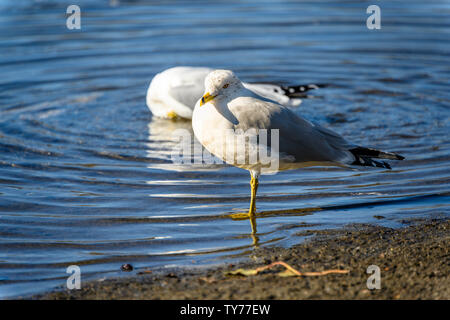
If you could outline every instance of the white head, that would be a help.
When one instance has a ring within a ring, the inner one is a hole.
[[[240,122],[229,109],[228,106],[228,102],[238,95],[239,97],[239,93],[244,87],[241,81],[236,77],[232,71],[228,70],[215,70],[208,74],[208,75],[205,79],[205,93],[199,103],[200,107],[210,102],[221,115],[233,124],[236,125]]]
[[[237,78],[233,72],[229,70],[215,70],[208,74],[208,75],[205,79],[205,93],[200,102],[200,107],[210,101],[215,100],[217,101],[222,100],[227,100],[232,97],[237,93],[244,88],[241,81]]]

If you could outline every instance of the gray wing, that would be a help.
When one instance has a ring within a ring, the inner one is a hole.
[[[245,131],[251,128],[266,129],[279,129],[279,151],[290,156],[294,157],[296,162],[338,162],[347,164],[354,161],[354,157],[348,149],[355,145],[348,142],[338,134],[317,124],[314,124],[302,118],[287,108],[276,104],[249,97],[240,97],[230,102],[229,107],[231,111],[240,122],[235,127]]]

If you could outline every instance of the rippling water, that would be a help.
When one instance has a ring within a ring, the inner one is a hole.
[[[153,120],[145,104],[145,94],[150,79],[163,69],[177,65],[197,65],[232,69],[245,81],[279,82],[284,84],[325,83],[328,87],[314,91],[295,112],[327,126],[355,142],[403,154],[408,160],[392,164],[393,170],[345,170],[341,168],[309,168],[262,177],[257,199],[259,245],[290,245],[304,239],[295,234],[304,229],[332,228],[355,222],[378,223],[393,227],[400,226],[403,219],[449,213],[450,187],[449,106],[450,7],[447,1],[377,2],[382,10],[382,30],[367,30],[365,21],[368,3],[333,1],[310,2],[211,1],[149,3],[138,1],[78,1],[82,12],[82,30],[66,30],[65,1],[2,1],[0,8],[0,298],[39,292],[65,283],[67,265],[80,264],[83,277],[118,276],[121,263],[132,263],[137,269],[181,265],[189,267],[221,262],[246,256],[254,247],[248,220],[232,220],[230,214],[247,210],[249,199],[249,174],[244,170],[226,166],[183,168],[171,164],[170,153],[175,143],[171,133],[179,127],[190,128],[190,122]]]

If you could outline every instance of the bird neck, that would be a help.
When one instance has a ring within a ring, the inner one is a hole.
[[[235,116],[230,110],[228,106],[228,103],[233,100],[233,98],[227,97],[222,99],[217,99],[214,104],[215,108],[219,114],[234,125],[237,125],[239,122],[237,118]]]

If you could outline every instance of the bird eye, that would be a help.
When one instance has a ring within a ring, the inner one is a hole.
[[[230,85],[228,83],[223,86],[224,89],[228,87]]]

